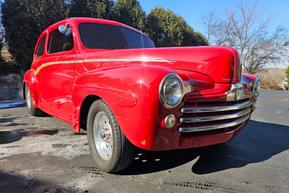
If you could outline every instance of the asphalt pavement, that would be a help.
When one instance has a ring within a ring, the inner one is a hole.
[[[217,192],[234,193],[247,192],[262,193],[267,192],[274,193],[289,193],[289,92],[283,91],[263,91],[258,101],[256,109],[248,124],[237,137],[226,144],[196,149],[160,152],[150,152],[138,151],[132,164],[127,170],[118,174],[106,174],[95,167],[90,157],[85,133],[79,134],[74,134],[69,125],[49,116],[39,117],[31,117],[25,107],[0,109],[0,193],[15,193],[19,192],[36,193],[88,192],[92,193],[97,192],[107,193],[114,192],[118,193],[135,192],[153,193],[188,192]]]

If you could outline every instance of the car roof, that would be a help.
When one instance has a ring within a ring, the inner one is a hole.
[[[77,23],[82,23],[86,22],[102,24],[110,25],[119,26],[125,27],[131,29],[135,31],[143,34],[144,33],[132,27],[122,23],[115,21],[104,19],[97,18],[81,17],[72,17],[74,18],[69,18],[59,21],[58,22],[53,24],[47,28],[46,29],[46,30],[54,26],[64,22]]]

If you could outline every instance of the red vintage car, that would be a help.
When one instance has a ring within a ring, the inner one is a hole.
[[[23,86],[23,92],[31,115],[38,115],[45,112],[72,125],[75,132],[86,131],[92,157],[99,168],[107,172],[115,172],[125,169],[133,158],[135,147],[147,150],[169,150],[200,147],[228,142],[244,127],[251,115],[259,92],[260,82],[255,76],[242,73],[237,51],[228,47],[183,47],[155,48],[153,42],[143,33],[126,25],[114,21],[89,18],[71,18],[59,22],[49,27],[40,35],[35,48],[32,66],[25,74]]]

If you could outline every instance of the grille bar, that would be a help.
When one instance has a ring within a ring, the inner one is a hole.
[[[224,111],[237,110],[247,108],[251,106],[252,104],[252,102],[248,100],[248,101],[243,102],[238,104],[228,105],[216,106],[198,107],[185,107],[181,109],[181,112],[184,113],[196,113],[213,112],[219,112]]]
[[[238,118],[248,114],[251,112],[251,108],[247,108],[247,109],[231,114],[222,115],[206,116],[198,117],[180,118],[180,122],[183,123],[194,123],[201,122],[214,121],[230,119]]]
[[[235,126],[239,125],[244,122],[250,118],[250,114],[242,117],[229,122],[224,123],[220,123],[208,125],[202,126],[184,127],[180,127],[179,130],[180,133],[190,133],[204,131],[214,130],[226,128]]]

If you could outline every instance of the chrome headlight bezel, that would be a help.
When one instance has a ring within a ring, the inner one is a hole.
[[[159,96],[161,104],[165,107],[169,109],[171,109],[177,107],[181,102],[183,98],[184,94],[184,89],[185,89],[183,80],[175,73],[170,73],[163,78],[159,86]],[[166,96],[168,85],[168,84],[173,81],[177,81],[179,89],[177,96],[173,96],[178,98],[173,101],[169,101],[169,99],[167,95]]]
[[[258,97],[260,93],[261,87],[261,82],[260,78],[257,77],[254,83],[253,89],[252,93],[253,92],[254,97]]]

